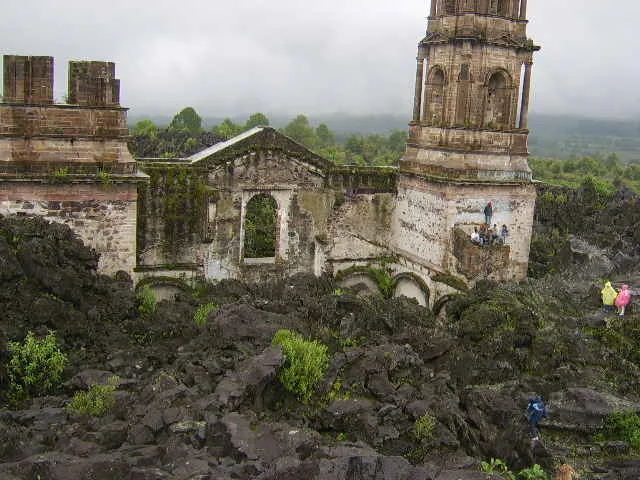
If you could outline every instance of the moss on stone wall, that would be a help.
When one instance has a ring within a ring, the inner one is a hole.
[[[139,189],[139,201],[138,228],[145,233],[138,236],[138,251],[144,250],[148,243],[159,238],[165,254],[169,255],[169,260],[177,253],[179,244],[194,242],[205,237],[206,231],[207,211],[209,190],[206,183],[206,171],[187,165],[145,165],[144,170],[150,177],[149,187]]]

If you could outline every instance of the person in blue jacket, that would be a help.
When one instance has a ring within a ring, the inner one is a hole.
[[[530,425],[531,429],[532,440],[539,440],[539,423],[542,419],[547,417],[547,413],[543,398],[542,396],[537,396],[529,401],[526,412],[528,421]]]

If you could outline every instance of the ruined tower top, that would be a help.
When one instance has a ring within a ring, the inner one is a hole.
[[[409,172],[448,178],[488,181],[530,181],[531,173],[527,161],[527,123],[533,53],[540,49],[526,35],[526,16],[527,0],[432,0],[426,37],[419,43],[414,110],[406,154],[400,161],[400,168]]]

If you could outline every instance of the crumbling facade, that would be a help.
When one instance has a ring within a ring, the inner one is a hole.
[[[334,165],[270,127],[258,127],[185,159],[139,159],[139,174],[126,148],[126,109],[119,106],[119,86],[112,63],[72,61],[69,72],[69,105],[55,105],[52,98],[52,60],[48,57],[5,57],[5,98],[0,107],[0,208],[2,213],[37,213],[69,224],[101,253],[103,271],[134,270],[138,280],[166,282],[198,278],[259,280],[303,272],[336,274],[346,285],[365,284],[388,295],[406,295],[437,308],[448,294],[482,278],[517,280],[526,278],[535,195],[527,160],[527,120],[532,54],[539,49],[526,36],[526,0],[433,0],[426,36],[419,44],[414,110],[406,152],[397,167],[378,168]],[[490,201],[493,206],[491,223],[508,226],[509,236],[504,244],[478,247],[469,241],[471,231],[485,221],[485,207]]]
[[[5,55],[3,100],[0,104],[0,214],[35,214],[70,225],[85,242],[100,252],[100,269],[107,274],[120,270],[132,272],[135,265],[135,233],[138,183],[146,180],[146,176],[137,172],[136,163],[129,153],[126,143],[129,136],[125,109],[119,105],[119,82],[115,77],[114,63],[105,62],[69,62],[69,104],[55,104],[53,96],[53,57],[46,57]]]

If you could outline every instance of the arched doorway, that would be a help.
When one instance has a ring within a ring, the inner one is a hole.
[[[247,201],[244,224],[244,243],[243,254],[244,258],[274,258],[276,255],[277,247],[278,205],[275,199],[271,195],[265,194],[257,194]]]

